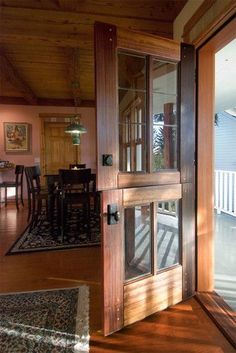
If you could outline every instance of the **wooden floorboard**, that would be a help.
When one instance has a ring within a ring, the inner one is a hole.
[[[9,204],[6,208],[1,206],[0,210],[0,293],[29,291],[42,289],[61,288],[74,287],[84,284],[88,284],[90,288],[90,309],[93,314],[90,319],[90,326],[92,331],[101,328],[100,302],[101,294],[101,282],[100,247],[96,247],[80,248],[68,250],[35,252],[33,253],[4,256],[15,241],[20,235],[26,227],[27,210],[21,208],[18,213],[13,205]]]
[[[202,309],[195,299],[193,298],[185,302],[178,304],[173,307],[159,313],[153,315],[137,323],[133,324],[110,336],[105,338],[98,334],[91,336],[90,353],[134,352],[137,353],[189,353],[231,353],[236,351],[226,340]]]
[[[45,289],[73,287],[86,283],[90,288],[90,331],[91,335],[90,346],[90,353],[124,353],[129,352],[138,353],[232,353],[236,350],[231,346],[194,298],[170,308],[129,326],[108,337],[103,337],[101,331],[101,282],[100,247],[85,248],[61,251],[42,252],[9,256],[3,256],[23,230],[26,224],[26,210],[16,211],[14,205],[0,208],[0,293]]]

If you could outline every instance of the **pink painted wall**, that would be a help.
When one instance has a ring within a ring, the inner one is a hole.
[[[55,113],[74,114],[74,107],[69,108],[65,107],[30,106],[13,105],[0,105],[0,160],[7,160],[16,164],[23,164],[27,166],[38,164],[40,163],[40,146],[41,122],[39,116],[42,113]],[[31,124],[31,150],[28,152],[23,154],[15,153],[5,153],[4,148],[4,132],[3,123],[6,122],[22,122]],[[81,137],[81,161],[87,164],[89,168],[96,169],[96,136],[95,131],[96,127],[95,120],[95,108],[78,108],[77,112],[81,114],[81,123],[86,127],[88,132]],[[9,173],[14,177],[13,173],[7,172],[8,173],[0,173],[0,181],[4,178],[9,178]]]

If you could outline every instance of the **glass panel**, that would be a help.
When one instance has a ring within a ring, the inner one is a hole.
[[[144,206],[138,206],[127,208],[125,210],[125,280],[128,280],[145,275],[151,272],[151,231],[150,212],[150,208],[149,204]]]
[[[129,53],[122,52],[118,54],[118,71],[119,85],[119,89],[123,88],[137,90],[142,90],[146,91],[146,56],[140,56]]]
[[[157,212],[157,266],[158,270],[170,267],[174,265],[179,263],[180,259],[179,250],[180,245],[179,236],[179,202],[175,200],[176,201],[171,201],[158,203]]]
[[[153,61],[152,78],[153,100],[153,107],[152,105],[153,114],[153,171],[164,169],[177,169],[177,113],[176,115],[177,107],[177,64],[164,62],[156,60]]]
[[[131,170],[131,160],[130,151],[130,147],[127,147],[126,152],[127,150],[127,155],[126,159],[127,157],[126,162],[126,169],[129,173]]]
[[[146,156],[145,150],[146,146],[146,96],[146,57],[125,53],[118,53],[119,81],[119,143],[120,149],[119,153],[120,167],[120,171],[127,172],[138,172],[145,170]],[[127,156],[127,150],[129,147],[129,153]]]
[[[168,169],[177,169],[177,128],[175,127],[164,125],[160,125],[154,124],[153,127],[153,172],[162,169],[166,169],[168,166]]]
[[[123,90],[119,90],[119,122],[122,123],[126,123],[127,121],[127,117],[129,117],[131,123],[133,124],[137,124],[137,123],[141,124],[145,124],[146,120],[146,93],[144,92],[139,92],[127,90],[121,89]],[[136,114],[138,110],[139,114]]]
[[[142,146],[143,145],[140,144],[136,145],[136,171],[142,171]]]

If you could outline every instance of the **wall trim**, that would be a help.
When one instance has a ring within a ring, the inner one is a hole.
[[[184,42],[188,42],[192,44],[197,48],[204,44],[208,39],[228,21],[235,16],[236,12],[236,4],[235,0],[231,0],[229,4],[224,7],[206,27],[197,37],[192,40],[189,39],[191,31],[200,21],[204,15],[208,11],[214,11],[214,5],[218,0],[205,0],[199,8],[184,26],[183,35]]]

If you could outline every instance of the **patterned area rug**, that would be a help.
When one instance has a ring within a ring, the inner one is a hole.
[[[57,217],[54,217],[55,221],[52,227],[46,219],[45,214],[42,215],[38,224],[33,230],[29,231],[29,227],[27,227],[21,236],[17,240],[7,253],[6,255],[10,255],[31,252],[47,250],[58,250],[74,248],[86,246],[100,245],[100,216],[96,213],[92,211],[90,221],[90,232],[88,235],[88,230],[86,225],[84,225],[83,218],[83,211],[77,208],[73,210],[68,217],[63,237],[61,236],[59,227],[56,221]]]
[[[0,326],[0,353],[56,353],[89,352],[89,289],[86,285],[77,288],[69,289],[44,291],[15,294],[0,295],[0,315],[1,319]]]

